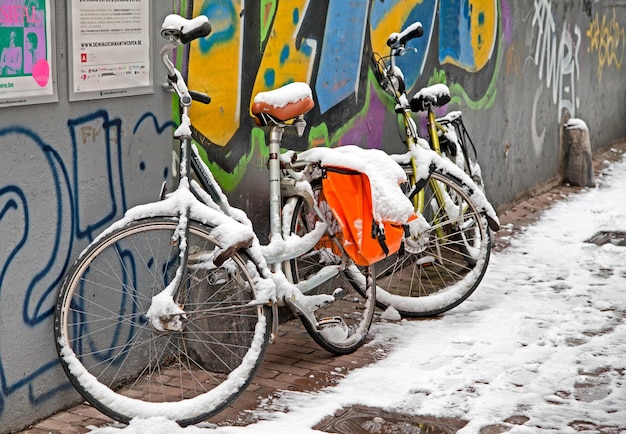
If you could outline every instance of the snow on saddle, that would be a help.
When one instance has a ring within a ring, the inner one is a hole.
[[[257,125],[261,126],[265,126],[288,122],[306,113],[314,107],[314,102],[312,96],[312,92],[308,84],[300,82],[294,82],[273,90],[258,93],[255,97],[251,108],[251,112],[254,116]]]
[[[411,100],[410,103],[411,110],[415,112],[426,111],[430,107],[441,107],[449,103],[451,99],[449,88],[443,84],[435,84],[422,89],[415,94]]]

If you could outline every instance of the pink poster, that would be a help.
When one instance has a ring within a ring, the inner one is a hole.
[[[52,55],[51,44],[50,0],[0,0],[0,106],[25,104],[52,101],[55,94],[51,78],[52,71],[51,64]]]

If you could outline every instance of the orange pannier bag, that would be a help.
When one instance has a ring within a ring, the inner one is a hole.
[[[374,217],[370,181],[368,176],[364,173],[350,169],[325,165],[322,169],[322,185],[325,198],[342,230],[343,236],[343,247],[354,262],[358,265],[364,266],[373,264],[400,250],[405,232],[405,222],[375,221]]]

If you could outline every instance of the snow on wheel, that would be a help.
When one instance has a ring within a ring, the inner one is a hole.
[[[94,407],[116,420],[127,422],[132,418],[165,417],[186,425],[204,420],[234,401],[247,386],[259,367],[268,342],[272,321],[272,310],[256,301],[254,268],[245,253],[236,253],[218,267],[212,260],[219,246],[210,234],[210,228],[190,220],[188,237],[189,253],[183,290],[174,298],[180,309],[167,318],[161,318],[161,326],[157,328],[147,316],[153,297],[161,292],[173,278],[178,268],[179,248],[173,241],[178,222],[176,218],[151,218],[134,222],[113,232],[91,245],[73,266],[65,281],[58,299],[55,314],[55,337],[62,365],[74,386]]]

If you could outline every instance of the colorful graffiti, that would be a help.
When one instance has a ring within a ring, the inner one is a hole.
[[[59,391],[70,387],[68,383],[59,384],[51,369],[59,365],[51,338],[51,319],[59,285],[76,253],[75,244],[85,245],[103,229],[121,216],[130,202],[136,203],[140,188],[127,193],[125,178],[133,173],[150,174],[149,179],[170,177],[165,165],[157,167],[149,163],[148,150],[132,150],[133,137],[151,137],[172,131],[174,124],[170,120],[160,124],[153,113],[147,112],[138,119],[133,127],[124,130],[121,119],[110,116],[107,111],[101,110],[67,121],[71,152],[65,157],[34,130],[20,126],[0,128],[0,142],[12,145],[0,165],[4,179],[10,182],[0,186],[0,228],[4,247],[0,256],[0,309],[3,319],[16,317],[21,313],[22,325],[15,324],[10,328],[19,327],[19,339],[14,339],[15,335],[5,334],[0,350],[0,418],[4,410],[4,402],[25,388],[32,407],[49,399]],[[30,354],[28,363],[15,363],[17,355],[24,355],[23,343],[41,348],[34,359]],[[26,176],[22,171],[26,165],[38,168]]]
[[[316,42],[302,36],[303,17],[307,16],[309,8],[314,8],[320,5],[304,0],[281,2],[267,0],[260,10],[261,18],[265,24],[259,36],[260,43],[259,48],[263,55],[252,90],[252,95],[295,81],[309,81],[316,47]]]
[[[472,1],[454,0],[440,3],[440,22],[451,24],[440,27],[440,39],[439,60],[441,64],[450,63],[458,66],[469,72],[475,72],[484,68],[491,58],[495,47],[498,23],[498,4],[497,0]]]
[[[596,13],[594,18],[590,23],[586,35],[589,39],[588,52],[593,52],[597,53],[598,59],[598,71],[597,69],[598,80],[602,79],[603,68],[612,66],[619,70],[621,69],[623,63],[626,44],[626,37],[625,28],[617,20],[616,10],[614,8],[609,22],[606,15],[600,20],[598,13]]]
[[[579,85],[581,69],[599,80],[615,80],[615,70],[622,70],[626,41],[626,24],[617,9],[592,10],[599,2],[554,2],[550,0],[531,0],[519,3],[508,0],[257,0],[189,0],[180,2],[188,15],[206,14],[214,25],[211,36],[195,42],[177,59],[189,78],[190,87],[211,95],[211,105],[193,105],[192,115],[201,149],[224,189],[242,192],[247,173],[264,171],[266,131],[255,127],[248,111],[255,93],[295,81],[306,81],[314,90],[316,106],[307,116],[308,136],[299,139],[285,135],[285,145],[300,150],[314,146],[335,146],[354,143],[370,148],[390,147],[390,137],[400,150],[403,145],[393,134],[396,124],[393,102],[379,87],[372,73],[371,53],[388,54],[387,36],[419,20],[424,28],[424,36],[409,43],[414,50],[397,60],[411,93],[428,84],[443,82],[451,88],[453,109],[485,111],[484,119],[494,120],[493,107],[527,103],[520,111],[506,114],[496,133],[506,137],[506,153],[520,160],[527,156],[516,149],[515,136],[538,157],[519,163],[520,170],[532,171],[555,137],[549,131],[567,110],[572,117],[581,111],[581,95],[591,92]],[[137,179],[168,179],[168,161],[155,162],[144,139],[171,133],[173,122],[161,122],[152,111],[124,122],[108,110],[90,110],[88,114],[75,115],[61,126],[64,148],[53,146],[35,126],[1,125],[0,140],[11,147],[0,162],[0,231],[4,248],[0,252],[0,318],[17,318],[20,340],[5,336],[0,347],[0,418],[17,395],[35,407],[69,386],[61,383],[50,333],[54,294],[75,253],[151,188],[156,199],[158,186],[137,187]],[[27,365],[16,364],[15,357],[24,341],[45,349]],[[530,90],[523,100],[511,102],[497,86],[505,81],[524,80],[524,89],[514,83],[511,95],[516,96]],[[499,165],[499,181],[511,183],[507,165]],[[512,7],[518,20],[514,38]],[[519,119],[523,125],[502,132]],[[23,173],[25,166],[39,168],[33,173]]]
[[[314,91],[317,106],[308,118],[315,134],[310,137],[308,147],[326,140],[326,145],[337,145],[356,135],[352,130],[366,123],[372,124],[373,116],[380,116],[380,104],[391,109],[391,100],[374,92],[376,86],[370,73],[370,57],[373,52],[388,54],[386,41],[390,33],[399,31],[418,20],[424,27],[424,36],[408,44],[416,50],[398,60],[408,86],[413,89],[435,82],[447,82],[453,94],[453,103],[479,110],[489,108],[495,100],[497,79],[502,59],[502,10],[509,13],[505,0],[458,0],[447,2],[432,0],[354,0],[294,1],[264,0],[260,2],[189,0],[182,5],[193,15],[206,14],[214,25],[213,34],[191,46],[188,55],[189,86],[210,94],[213,100],[210,105],[193,109],[192,116],[196,129],[196,137],[206,150],[225,190],[233,190],[240,181],[253,154],[263,153],[263,141],[252,130],[248,109],[255,94],[295,81],[306,81]],[[381,134],[377,143],[370,137],[365,140],[365,145],[382,147]]]
[[[191,88],[205,93],[211,96],[213,103],[208,105],[195,104],[192,108],[192,114],[196,126],[201,134],[210,142],[222,146],[229,142],[240,125],[241,93],[241,79],[242,71],[244,15],[240,16],[244,1],[221,0],[201,3],[193,12],[193,17],[202,14],[210,16],[213,29],[211,36],[191,45],[190,59],[206,59],[202,62],[188,62],[188,81]]]

